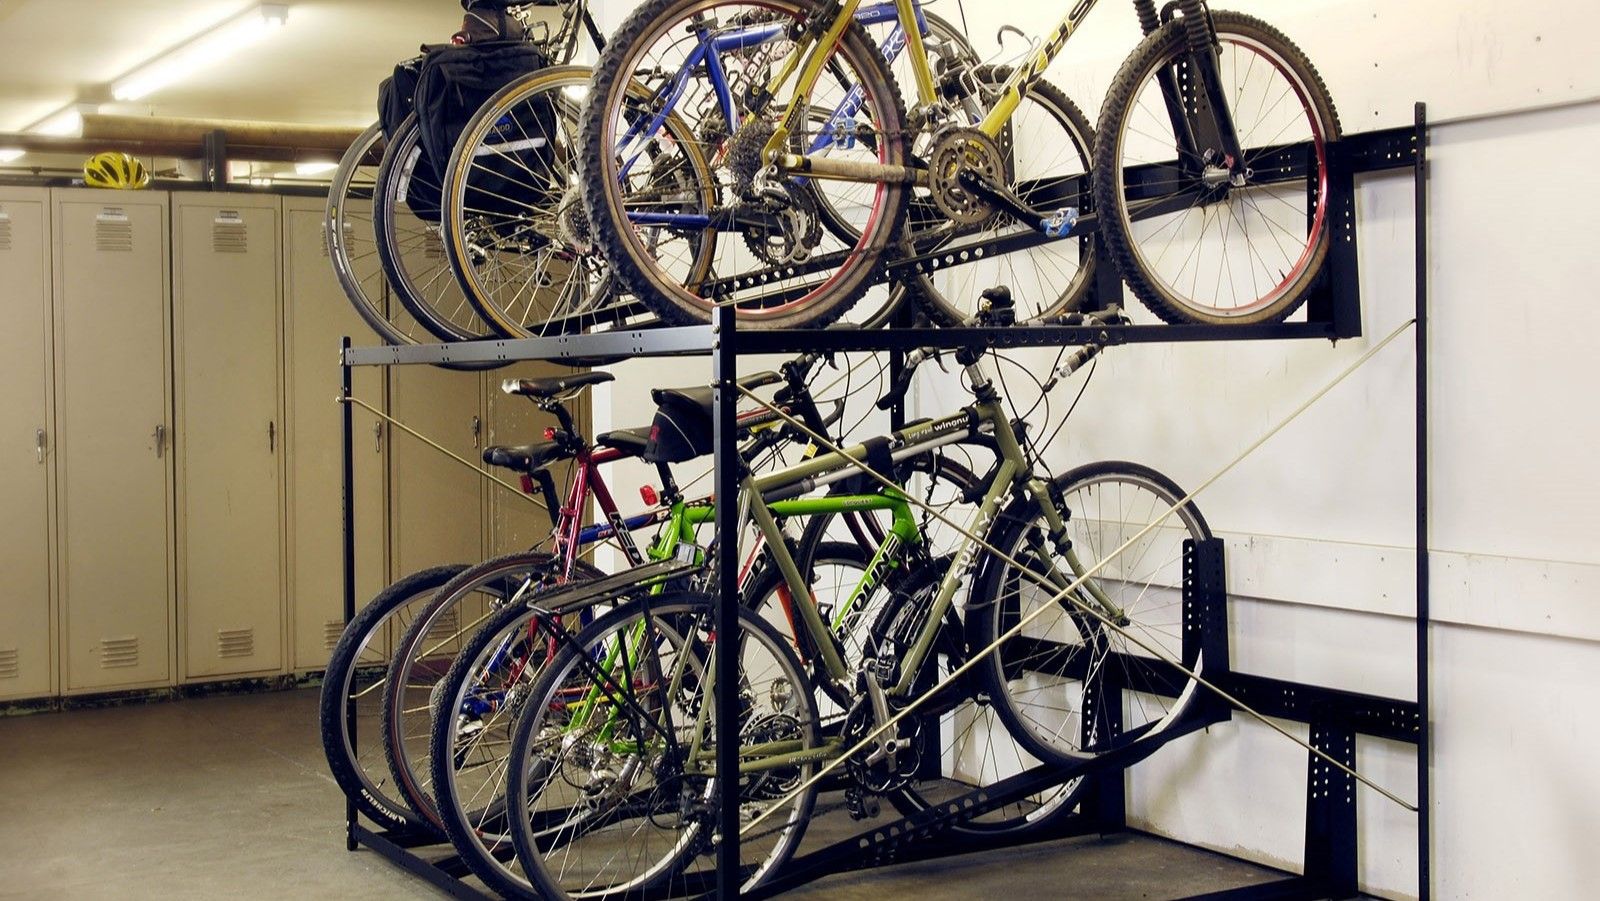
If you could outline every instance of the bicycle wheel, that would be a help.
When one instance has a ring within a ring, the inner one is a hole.
[[[553,639],[545,627],[546,612],[524,605],[510,605],[499,610],[462,647],[440,685],[433,710],[430,749],[431,786],[446,834],[470,869],[492,889],[506,897],[534,898],[533,887],[514,858],[505,805],[506,768],[512,727],[519,712],[525,707],[529,690],[548,659]]]
[[[910,698],[895,704],[896,708],[917,699],[917,712],[897,725],[903,750],[894,770],[857,763],[851,772],[870,789],[886,794],[897,809],[909,815],[940,805],[1030,769],[1039,763],[1005,727],[993,708],[976,689],[981,684],[970,672],[945,684],[947,677],[968,660],[962,625],[952,607],[939,629],[930,653],[913,680]],[[895,677],[925,626],[935,594],[954,558],[945,557],[922,563],[893,579],[885,601],[873,614],[869,638],[880,660],[895,661]],[[1075,812],[1083,780],[1073,779],[951,826],[953,832],[978,835],[1019,834],[1048,830]]]
[[[592,76],[589,67],[572,66],[540,70],[511,83],[483,105],[468,123],[453,152],[442,190],[446,248],[461,289],[484,320],[500,334],[515,338],[576,333],[604,324],[622,324],[628,318],[620,298],[609,289],[602,260],[594,249],[581,203],[575,163],[577,119]]]
[[[1090,207],[1090,169],[1094,135],[1084,114],[1059,88],[1040,78],[1030,86],[996,142],[1001,166],[996,173],[1031,212],[1031,222],[1020,222],[1008,214],[998,212],[972,225],[959,225],[942,215],[930,192],[919,192],[912,205],[913,240],[917,253],[947,252],[944,267],[933,273],[916,273],[911,282],[919,298],[936,322],[952,325],[965,321],[978,310],[982,290],[1001,284],[1011,287],[1017,303],[1017,321],[1036,322],[1078,310],[1094,276],[1093,237],[1049,240],[999,255],[986,246],[1004,239],[1035,234],[1037,224],[1064,209],[1082,210]],[[986,65],[973,70],[974,102],[966,113],[974,121],[995,102],[1012,70]],[[917,145],[932,150],[938,131]]]
[[[426,822],[411,807],[404,795],[393,783],[382,756],[380,732],[382,696],[392,630],[405,627],[440,587],[467,568],[462,564],[422,570],[393,583],[366,605],[347,625],[331,654],[320,694],[319,721],[323,749],[335,781],[361,812],[384,827],[400,829],[424,828]]]
[[[868,184],[814,179],[803,182],[825,228],[844,243],[853,243],[861,237],[854,222],[859,219],[859,211],[869,205],[873,186]],[[979,57],[959,28],[925,8],[920,10],[929,28],[923,38],[927,64],[936,79],[948,73],[971,70],[979,65]],[[863,24],[870,39],[880,48],[908,111],[914,109],[919,101],[911,55],[896,15]],[[890,322],[911,293],[903,280],[873,284],[841,319],[861,328],[877,328]],[[827,135],[833,133],[839,109],[811,106],[812,134]],[[870,128],[860,129],[852,116],[839,123],[856,130],[857,138],[872,149],[876,136]],[[918,200],[911,198],[912,222],[917,222]],[[795,153],[811,149],[796,141]],[[825,146],[818,152],[827,156],[835,147]],[[841,73],[829,71],[823,77],[837,79]],[[847,97],[849,85],[841,86]]]
[[[514,842],[523,868],[544,898],[600,898],[649,889],[672,897],[709,890],[714,876],[719,780],[689,754],[692,740],[704,755],[712,752],[719,708],[710,692],[715,664],[710,661],[714,601],[705,595],[675,594],[620,607],[566,641],[538,680],[515,727],[507,788]],[[741,608],[739,725],[742,745],[788,743],[801,752],[817,748],[822,740],[810,684],[784,638],[756,614]],[[795,791],[816,767],[814,763],[760,769],[750,764],[740,778],[742,884],[748,891],[788,859],[801,839],[814,802],[814,787]],[[756,825],[755,818],[770,811],[771,817]]]
[[[528,602],[545,586],[561,581],[559,562],[543,551],[530,551],[507,555],[467,569],[440,589],[413,618],[403,634],[396,639],[383,693],[382,732],[385,754],[396,786],[416,812],[442,832],[444,826],[433,790],[430,764],[432,713],[442,689],[442,681],[463,644],[502,608]],[[574,579],[594,577],[599,571],[580,562],[574,566]]]
[[[1278,321],[1298,308],[1325,261],[1333,225],[1328,216],[1327,144],[1341,137],[1337,114],[1321,78],[1302,52],[1282,33],[1258,19],[1236,13],[1212,12],[1218,44],[1218,70],[1244,154],[1242,172],[1232,173],[1216,148],[1177,139],[1176,131],[1214,131],[1190,58],[1182,19],[1170,22],[1145,38],[1114,79],[1101,115],[1095,159],[1094,195],[1106,244],[1122,275],[1138,298],[1165,321],[1221,324]],[[1162,81],[1174,84],[1188,118],[1170,116]]]
[[[847,664],[853,666],[863,658],[862,648],[868,638],[866,626],[872,622],[875,608],[869,611],[867,604],[882,593],[857,599],[856,590],[872,559],[872,550],[851,542],[825,541],[811,548],[808,565],[804,541],[795,558],[811,585],[812,599],[795,601],[787,590],[782,573],[770,563],[760,569],[742,591],[741,602],[770,623],[788,638],[802,662],[816,669],[820,664],[817,648],[801,617],[797,603],[815,603],[824,621],[834,633]],[[843,714],[850,699],[829,694],[819,701],[820,714],[825,720]],[[826,686],[826,680],[819,679],[819,686]]]
[[[440,203],[442,186],[422,148],[418,122],[414,113],[401,124],[385,151],[376,186],[373,220],[378,256],[393,293],[408,314],[437,339],[444,342],[473,340],[493,336],[493,331],[482,321],[461,289],[451,269],[443,235]]]
[[[1158,740],[1160,731],[1178,719],[1194,695],[1193,678],[1169,674],[1163,655],[1194,669],[1199,665],[1197,642],[1186,643],[1182,598],[1183,541],[1209,539],[1211,530],[1191,503],[1117,556],[1110,556],[1184,496],[1184,492],[1162,474],[1138,464],[1113,461],[1084,465],[1055,479],[1054,494],[1062,499],[1068,551],[1051,541],[1049,525],[1033,499],[1015,502],[997,518],[989,541],[1030,573],[1045,575],[1049,584],[1039,585],[1010,563],[996,557],[979,579],[972,647],[978,651],[1026,620],[1020,633],[986,656],[975,670],[1000,719],[1027,751],[1043,761],[1062,763],[1091,758],[1147,739]],[[1068,599],[1056,600],[1058,589],[1103,560],[1106,564]],[[1105,729],[1103,719],[1083,713],[1096,699],[1121,722],[1119,730]],[[1162,693],[1173,681],[1190,689],[1175,697]]]
[[[789,28],[802,26],[814,7],[798,0],[651,0],[638,7],[610,41],[597,66],[591,98],[580,127],[585,207],[598,242],[619,281],[669,323],[708,322],[714,305],[734,304],[745,328],[765,329],[822,326],[839,318],[869,288],[885,250],[899,240],[907,196],[903,184],[874,183],[866,203],[850,211],[854,242],[823,229],[815,205],[795,179],[763,179],[761,153],[784,103],[776,98],[751,117],[741,108],[724,108],[712,86],[720,76],[702,77],[697,61],[702,35],[714,36],[723,48],[714,57],[734,99],[775,73],[777,62],[795,50]],[[862,99],[843,129],[821,134],[808,114],[794,122],[794,140],[807,147],[821,143],[830,159],[904,166],[909,163],[901,133],[904,112],[891,75],[859,24],[851,22],[808,102],[810,107],[839,110],[845,103],[844,85],[860,86]],[[697,136],[693,144],[668,146],[653,123],[668,111],[684,119]],[[713,162],[711,180],[699,179],[697,160]],[[879,137],[869,143],[855,139],[864,129]],[[641,90],[652,100],[634,103],[628,98]],[[702,272],[696,266],[709,253],[711,265]]]

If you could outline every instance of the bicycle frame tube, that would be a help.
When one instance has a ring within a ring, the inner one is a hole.
[[[1051,34],[1029,58],[1026,62],[1018,66],[1002,88],[1000,96],[976,128],[993,138],[998,138],[1024,97],[1029,86],[1042,75],[1099,0],[1079,0],[1065,15]]]

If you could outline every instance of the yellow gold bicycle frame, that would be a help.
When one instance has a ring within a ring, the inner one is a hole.
[[[891,182],[924,183],[926,174],[906,167],[788,153],[785,149],[792,134],[807,111],[811,94],[854,16],[862,0],[842,0],[838,14],[817,41],[806,35],[766,87],[767,95],[775,98],[798,69],[799,77],[785,111],[762,156],[783,170],[815,178],[859,182]],[[995,103],[975,128],[997,139],[1023,100],[1029,86],[1040,78],[1099,0],[1077,0],[1048,38],[1009,77]],[[894,0],[900,27],[904,31],[920,106],[928,107],[937,101],[937,92],[912,0]]]

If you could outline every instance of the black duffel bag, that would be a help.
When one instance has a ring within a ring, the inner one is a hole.
[[[415,103],[424,155],[441,185],[455,144],[471,118],[486,101],[517,78],[546,67],[546,59],[538,47],[526,42],[493,42],[444,47],[430,52],[420,71]],[[534,140],[529,149],[549,153],[552,144],[547,140]]]

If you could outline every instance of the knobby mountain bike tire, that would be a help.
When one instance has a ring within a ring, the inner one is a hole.
[[[1214,10],[1219,75],[1243,147],[1245,172],[1240,183],[1233,184],[1217,160],[1175,156],[1180,126],[1169,113],[1162,81],[1176,84],[1187,108],[1199,103],[1199,89],[1181,17],[1148,35],[1116,74],[1101,112],[1095,156],[1094,197],[1107,250],[1134,294],[1163,320],[1176,323],[1244,324],[1285,320],[1305,299],[1325,261],[1335,225],[1330,214],[1327,145],[1340,137],[1340,123],[1324,82],[1301,50],[1281,32],[1255,17]],[[1151,198],[1181,197],[1187,191],[1189,199],[1157,215],[1146,215]],[[1204,126],[1211,122],[1207,112],[1195,111],[1190,118]]]
[[[600,60],[580,131],[585,207],[597,241],[620,282],[669,324],[707,323],[716,304],[734,304],[744,328],[765,329],[823,326],[839,318],[867,290],[886,251],[900,236],[908,196],[903,184],[878,184],[869,206],[859,212],[859,238],[849,246],[828,237],[795,181],[779,179],[774,185],[784,199],[763,198],[751,181],[765,124],[728,123],[715,103],[703,117],[677,103],[671,110],[686,120],[705,146],[675,144],[687,159],[715,160],[716,180],[684,184],[684,165],[664,166],[655,161],[641,174],[637,162],[647,149],[659,151],[663,145],[652,136],[622,144],[639,122],[642,136],[659,111],[627,104],[642,72],[678,72],[679,36],[693,20],[697,28],[737,22],[773,28],[771,41],[739,50],[750,83],[760,80],[771,57],[789,46],[781,23],[801,23],[814,11],[812,5],[791,0],[651,0],[639,6],[609,42]],[[909,164],[902,132],[904,113],[898,87],[859,23],[850,22],[829,65],[864,89],[864,103],[831,147],[839,155],[851,147],[861,158],[897,166]],[[689,223],[684,215],[716,216],[750,213],[739,231]],[[689,264],[702,258],[709,247],[714,259],[703,276]],[[879,136],[870,146],[850,139],[864,129]],[[687,87],[701,97],[705,87],[694,74]],[[812,96],[812,105],[827,106],[830,98]],[[805,260],[828,260],[811,272]],[[811,118],[803,117],[794,127],[803,131]],[[722,153],[725,140],[736,152]],[[681,240],[688,249],[673,250]]]

